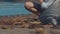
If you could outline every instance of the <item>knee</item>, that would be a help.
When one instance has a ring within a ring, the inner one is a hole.
[[[26,2],[25,4],[25,8],[29,9],[35,6],[34,5],[32,2]]]

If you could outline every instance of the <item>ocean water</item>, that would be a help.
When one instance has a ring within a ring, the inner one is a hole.
[[[11,15],[23,14],[29,14],[31,13],[27,11],[24,7],[24,3],[19,3],[7,2],[0,2],[0,16]]]

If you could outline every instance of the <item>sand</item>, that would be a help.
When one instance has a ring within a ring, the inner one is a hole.
[[[5,29],[0,29],[0,34],[36,34],[34,30],[32,29],[23,28],[17,29],[18,28],[14,29],[11,30],[10,28],[9,30],[7,29],[3,30]]]
[[[9,27],[10,28],[9,26],[5,26],[6,24],[11,24],[11,25],[17,22],[20,22],[23,23],[24,27],[28,24],[30,24],[30,22],[34,22],[34,20],[33,19],[37,18],[36,15],[16,15],[16,16],[0,16],[0,25],[2,25],[3,23],[4,27]],[[36,31],[34,29],[28,29],[28,27],[25,28],[22,28],[20,27],[21,25],[18,26],[14,26],[13,29],[8,29],[8,28],[7,29],[2,29],[0,28],[0,34],[38,34],[38,33],[36,33]],[[46,28],[46,29],[44,29],[45,31],[44,31],[45,32],[44,34],[60,34],[60,29],[50,29],[50,28]],[[26,21],[25,20],[27,19],[27,24],[25,23]],[[40,32],[39,34],[41,34]],[[32,19],[32,18],[34,18]],[[23,21],[23,22],[22,21]],[[5,25],[4,24],[5,24]],[[2,27],[2,26],[1,26]],[[31,27],[32,27],[32,26]]]

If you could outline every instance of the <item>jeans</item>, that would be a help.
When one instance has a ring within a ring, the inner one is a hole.
[[[38,19],[45,25],[51,23],[55,25],[60,25],[60,17],[54,16],[48,15],[50,16],[44,15],[43,16],[39,16]]]

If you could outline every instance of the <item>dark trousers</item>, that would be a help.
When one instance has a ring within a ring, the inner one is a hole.
[[[39,16],[38,20],[39,19],[44,25],[51,23],[55,25],[60,25],[60,17],[56,16],[51,15],[53,16],[49,15],[50,16],[44,15],[42,15],[44,16]]]

